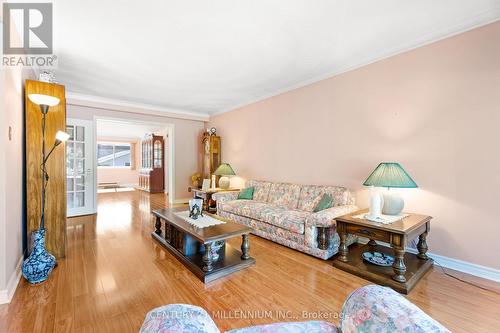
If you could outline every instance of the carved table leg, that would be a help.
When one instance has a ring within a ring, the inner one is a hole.
[[[347,262],[348,261],[347,256],[348,252],[348,248],[346,242],[347,237],[347,233],[345,231],[341,231],[339,232],[340,240],[339,253],[339,257],[338,259],[343,262]]]
[[[162,231],[161,230],[161,221],[160,217],[156,216],[155,229],[156,229],[155,232],[156,234],[161,235]]]
[[[171,242],[171,238],[172,230],[173,229],[171,225],[167,223],[165,223],[165,240],[169,243]]]
[[[326,227],[317,227],[318,233],[318,245],[319,249],[323,250],[327,250],[329,246],[328,233],[328,228]]]
[[[417,245],[418,252],[417,256],[419,259],[426,260],[428,259],[428,256],[426,254],[426,253],[428,250],[428,246],[426,242],[426,240],[427,232],[423,232],[419,237],[419,241]]]
[[[250,247],[249,242],[249,235],[247,234],[243,234],[242,237],[242,241],[241,248],[242,252],[241,259],[246,260],[250,258],[249,251]]]
[[[205,251],[202,258],[203,262],[204,262],[203,271],[208,272],[212,271],[213,269],[211,258],[211,243],[206,243],[208,244],[204,244],[205,250]]]
[[[396,281],[402,283],[406,282],[405,274],[406,270],[406,267],[404,261],[404,256],[405,252],[404,248],[393,246],[393,248],[395,256],[395,260],[392,266],[395,274],[391,277]]]

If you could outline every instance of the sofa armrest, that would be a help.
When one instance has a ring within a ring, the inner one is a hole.
[[[219,213],[221,209],[221,204],[228,201],[232,201],[237,199],[240,192],[241,191],[229,191],[227,192],[221,192],[215,193],[212,195],[212,199],[216,201],[217,213]]]
[[[212,199],[218,202],[224,202],[229,201],[236,200],[240,192],[238,191],[230,191],[228,192],[221,192],[215,193],[212,195]]]
[[[338,206],[330,208],[311,214],[306,220],[306,224],[312,225],[318,227],[329,227],[335,225],[335,218],[358,210],[358,207],[354,205],[341,205],[343,206]]]
[[[148,312],[141,328],[140,333],[173,332],[193,332],[216,333],[221,333],[210,316],[204,309],[196,306],[184,304],[172,304],[156,308]]]
[[[340,318],[340,329],[342,333],[367,332],[418,332],[449,333],[450,331],[443,326],[405,298],[390,288],[373,285],[369,285],[358,289],[351,293],[344,303]]]

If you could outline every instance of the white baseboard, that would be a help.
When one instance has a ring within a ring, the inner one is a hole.
[[[7,284],[6,289],[2,290],[0,290],[0,304],[10,303],[13,297],[22,274],[21,273],[21,266],[23,261],[23,257],[21,256],[19,260],[15,270],[11,275]]]
[[[428,252],[427,251],[427,255],[431,258],[434,259],[437,264],[443,267],[451,269],[475,276],[490,280],[497,282],[500,282],[500,270],[493,268],[480,265],[444,256]],[[414,248],[408,247],[406,249],[407,252],[417,254],[418,250]],[[359,238],[358,242],[364,244],[368,243],[368,239]],[[381,244],[388,245],[382,242],[377,242]]]
[[[451,269],[479,277],[497,282],[500,282],[500,270],[460,260],[428,252],[427,255],[433,259],[434,259],[437,264],[447,268]],[[419,252],[415,249],[409,248],[408,247],[407,251],[415,254]]]
[[[186,198],[176,199],[174,200],[174,204],[187,204],[192,197],[188,197],[190,198]]]
[[[140,185],[137,183],[127,183],[125,184],[119,184],[120,187],[125,187],[136,188]]]

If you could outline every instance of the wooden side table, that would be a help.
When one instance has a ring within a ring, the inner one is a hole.
[[[192,192],[193,192],[193,198],[203,199],[203,210],[207,211],[211,213],[215,213],[216,211],[216,207],[214,204],[215,201],[211,198],[214,193],[225,192],[239,191],[239,189],[233,188],[224,189],[218,188],[214,188],[216,189],[211,188],[207,190],[204,190],[196,188],[191,188],[191,186],[188,190]]]
[[[426,254],[428,249],[426,238],[430,230],[430,221],[432,217],[424,215],[412,214],[405,218],[390,224],[385,224],[373,222],[353,217],[368,212],[368,210],[363,210],[336,218],[337,228],[340,238],[339,254],[334,258],[333,266],[371,281],[379,284],[388,286],[402,293],[408,293],[434,263]],[[366,262],[361,258],[364,251],[375,251],[395,256],[393,267],[383,267]],[[353,234],[370,239],[367,245],[353,244],[349,249],[346,244],[347,234]],[[408,242],[418,237],[418,254],[409,253],[405,251]],[[378,244],[377,240],[386,244],[387,245]]]

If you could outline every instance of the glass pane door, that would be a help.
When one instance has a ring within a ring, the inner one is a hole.
[[[94,207],[93,178],[92,147],[91,143],[92,135],[92,121],[72,120],[68,119],[67,132],[70,137],[66,143],[66,165],[67,187],[67,204],[68,216],[82,215],[93,213]]]
[[[162,148],[162,144],[159,140],[155,140],[154,145],[154,168],[161,168],[162,166],[162,153],[163,149]]]

